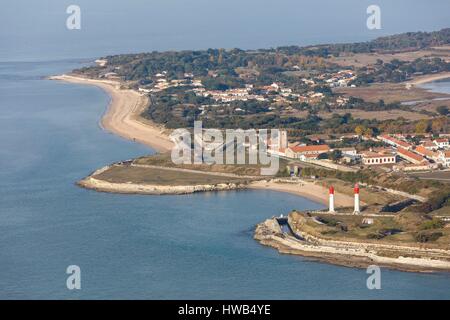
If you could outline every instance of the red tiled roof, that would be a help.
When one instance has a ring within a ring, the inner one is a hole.
[[[291,150],[296,153],[313,152],[327,152],[331,149],[330,148],[328,145],[311,145],[307,146],[299,146],[291,147]]]
[[[412,159],[419,162],[426,161],[421,155],[415,153],[402,148],[398,148],[398,152],[399,154]]]
[[[394,155],[395,154],[384,152],[380,153],[371,151],[366,151],[362,153],[362,154],[364,158],[378,158],[393,157]]]
[[[401,146],[405,148],[408,148],[412,146],[410,144],[406,142],[395,138],[388,135],[382,135],[381,137],[392,142],[397,145]]]
[[[416,147],[415,151],[420,154],[426,156],[431,157],[435,156],[435,154],[434,152],[427,149],[422,145],[420,145]]]

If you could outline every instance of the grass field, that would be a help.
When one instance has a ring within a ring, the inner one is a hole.
[[[216,172],[221,173],[227,173],[239,175],[252,176],[260,176],[261,170],[264,166],[259,164],[229,164],[231,165],[223,164],[215,164],[211,165],[205,164],[174,164],[169,154],[160,154],[138,158],[133,161],[133,163],[141,165],[150,165],[193,170],[208,172],[212,173]],[[280,159],[279,166],[280,168],[284,168],[287,164],[287,160]]]
[[[404,199],[401,197],[387,192],[371,189],[369,190],[361,186],[360,191],[360,198],[365,204],[372,205],[384,205],[390,203],[396,202]],[[340,180],[327,178],[320,181],[319,183],[326,187],[333,185],[336,191],[336,196],[339,196],[339,193],[345,194],[350,196],[354,196],[354,184]]]
[[[401,110],[397,109],[398,110],[374,111],[368,111],[353,109],[339,109],[341,110],[336,110],[332,113],[328,112],[320,112],[319,115],[320,117],[325,119],[331,117],[333,113],[335,113],[343,115],[347,113],[351,114],[353,118],[358,119],[376,119],[381,121],[386,120],[394,120],[400,118],[402,118],[413,121],[423,119],[428,119],[429,116],[417,112],[413,112]]]
[[[406,52],[401,52],[393,54],[368,53],[352,54],[342,55],[338,57],[334,57],[327,60],[332,63],[335,63],[339,65],[344,67],[353,66],[358,67],[362,67],[376,63],[378,59],[382,60],[385,62],[389,62],[394,59],[398,59],[404,61],[412,61],[419,58],[432,57],[440,57],[449,60],[450,58],[450,46],[442,46],[440,47],[436,47],[425,50]]]
[[[243,183],[249,179],[226,177],[217,175],[200,173],[183,172],[171,170],[125,166],[114,166],[100,174],[93,176],[98,179],[114,183],[125,183],[130,182],[138,184],[160,185],[167,186],[181,186],[202,185],[206,184],[210,185],[222,183]]]
[[[407,90],[404,83],[386,83],[380,84],[376,83],[366,87],[346,88],[339,88],[332,90],[336,93],[345,94],[343,95],[358,97],[370,102],[378,102],[381,98],[385,103],[402,102],[424,100],[429,100],[449,96],[444,94],[431,92],[427,90],[415,87],[413,87]]]

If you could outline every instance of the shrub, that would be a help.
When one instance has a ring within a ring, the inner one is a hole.
[[[433,220],[426,221],[422,223],[421,228],[422,230],[439,229],[444,227],[446,223],[441,220],[437,219],[431,219]]]
[[[327,225],[328,226],[334,227],[341,223],[340,222],[333,218],[323,217],[318,217],[317,220]]]
[[[425,231],[421,231],[416,234],[415,239],[418,242],[423,243],[436,241],[438,239],[443,236],[443,233],[441,232],[435,232]]]
[[[366,238],[367,237],[369,239],[374,239],[379,240],[385,237],[385,235],[378,232],[374,232],[376,233],[371,233],[367,234]]]

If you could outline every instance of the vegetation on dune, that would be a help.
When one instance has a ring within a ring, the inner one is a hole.
[[[447,238],[450,234],[449,229],[445,227],[445,223],[432,220],[425,215],[417,213],[405,212],[400,213],[393,217],[381,216],[372,218],[373,220],[372,224],[364,223],[365,218],[357,215],[347,215],[331,216],[318,213],[312,213],[308,214],[296,211],[293,211],[290,215],[295,229],[323,238],[333,240],[354,241],[358,241],[389,244],[421,244],[426,243],[438,247],[445,246],[445,242],[439,242],[440,238]],[[425,225],[428,229],[423,229]]]
[[[393,174],[380,173],[370,169],[360,170],[357,172],[346,172],[335,170],[324,169],[312,167],[306,167],[301,170],[300,175],[304,177],[316,176],[326,178],[334,178],[353,183],[365,183],[369,185],[376,185],[387,188],[390,188],[414,194],[420,194],[426,191],[431,194],[426,202],[414,205],[409,209],[416,212],[429,213],[446,206],[450,206],[450,185],[434,180],[423,180],[416,178],[407,178]]]

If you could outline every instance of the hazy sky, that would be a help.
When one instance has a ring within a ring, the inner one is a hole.
[[[0,61],[43,60],[74,58],[89,58],[107,54],[178,49],[196,49],[214,47],[262,48],[293,44],[304,45],[317,43],[362,41],[383,35],[418,30],[427,31],[450,27],[450,0],[271,0],[131,0],[10,0],[0,2]],[[369,30],[366,26],[366,8],[372,4],[380,5],[382,15],[382,30]],[[71,3],[81,7],[81,30],[67,30],[66,25],[66,9]]]

